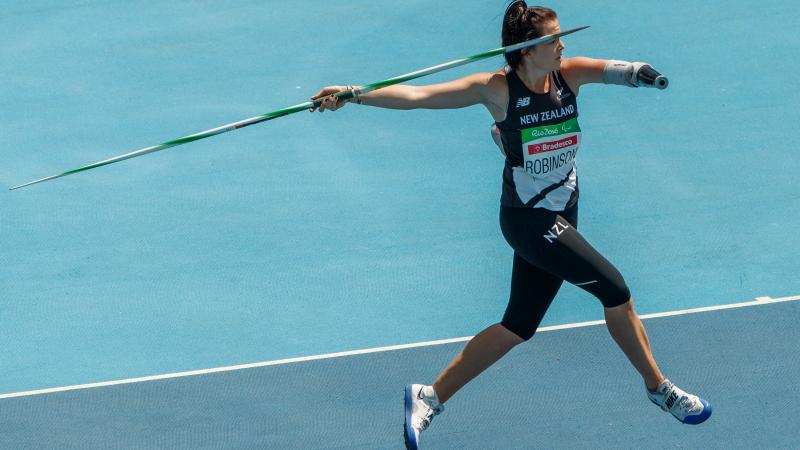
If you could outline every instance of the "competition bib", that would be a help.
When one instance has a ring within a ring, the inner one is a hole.
[[[573,118],[562,123],[525,129],[521,130],[523,162],[523,170],[535,178],[550,178],[554,176],[562,179],[571,168],[579,147],[581,131],[577,119]]]

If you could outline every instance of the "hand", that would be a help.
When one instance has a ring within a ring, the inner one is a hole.
[[[339,100],[333,95],[339,92],[348,90],[348,86],[329,86],[322,89],[311,98],[313,101],[323,97],[326,97],[318,109],[319,112],[326,110],[336,111],[352,100],[353,99],[345,100]],[[312,108],[308,111],[313,112],[315,108]]]

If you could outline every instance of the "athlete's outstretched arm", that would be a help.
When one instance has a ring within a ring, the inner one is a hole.
[[[581,57],[563,59],[561,70],[571,88],[579,89],[581,85],[593,83],[614,84],[632,87],[656,87],[660,89],[665,89],[669,82],[649,64],[640,62],[629,62],[625,61],[596,59]]]
[[[492,87],[498,82],[499,73],[480,72],[452,81],[425,86],[395,85],[373,91],[347,101],[339,101],[335,106],[333,102],[334,98],[330,98],[319,107],[320,113],[326,109],[335,110],[340,108],[349,101],[358,101],[366,105],[394,109],[453,109],[466,107],[478,104],[486,104],[494,102],[493,93],[496,89]],[[330,95],[349,88],[346,86],[327,86],[314,95],[311,99],[316,99]]]
[[[603,73],[608,61],[603,59],[595,59],[584,57],[573,57],[571,58],[563,58],[561,66],[561,71],[571,88],[580,88],[583,84],[598,83],[604,83]]]

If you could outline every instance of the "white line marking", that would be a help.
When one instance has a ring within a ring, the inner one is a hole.
[[[69,386],[2,394],[0,399],[12,398],[46,394],[67,391],[127,384],[176,378],[191,376],[286,364],[381,352],[469,341],[473,336],[464,337],[367,349],[317,355],[222,367],[134,378]],[[800,300],[800,295],[780,298],[760,297],[753,301],[656,313],[640,315],[640,319],[647,319],[737,308]],[[584,322],[552,326],[540,327],[537,332],[551,331],[591,326],[605,324],[604,319]]]
[[[590,284],[599,282],[597,280],[593,280],[592,281],[581,283],[577,283],[573,285],[577,286],[581,286]]]

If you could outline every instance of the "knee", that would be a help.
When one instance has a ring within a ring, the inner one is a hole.
[[[621,311],[628,312],[633,311],[633,297],[629,296],[625,301],[619,301],[607,304],[604,303],[604,308],[608,311]]]
[[[504,319],[499,325],[507,331],[511,335],[512,335],[518,339],[515,345],[522,343],[531,339],[535,333],[536,327],[527,326],[523,324],[511,322]],[[514,340],[512,336],[512,341]]]
[[[618,283],[612,283],[605,289],[595,294],[599,299],[605,308],[612,308],[624,305],[630,305],[632,308],[632,298],[631,293],[627,285],[623,281]]]

